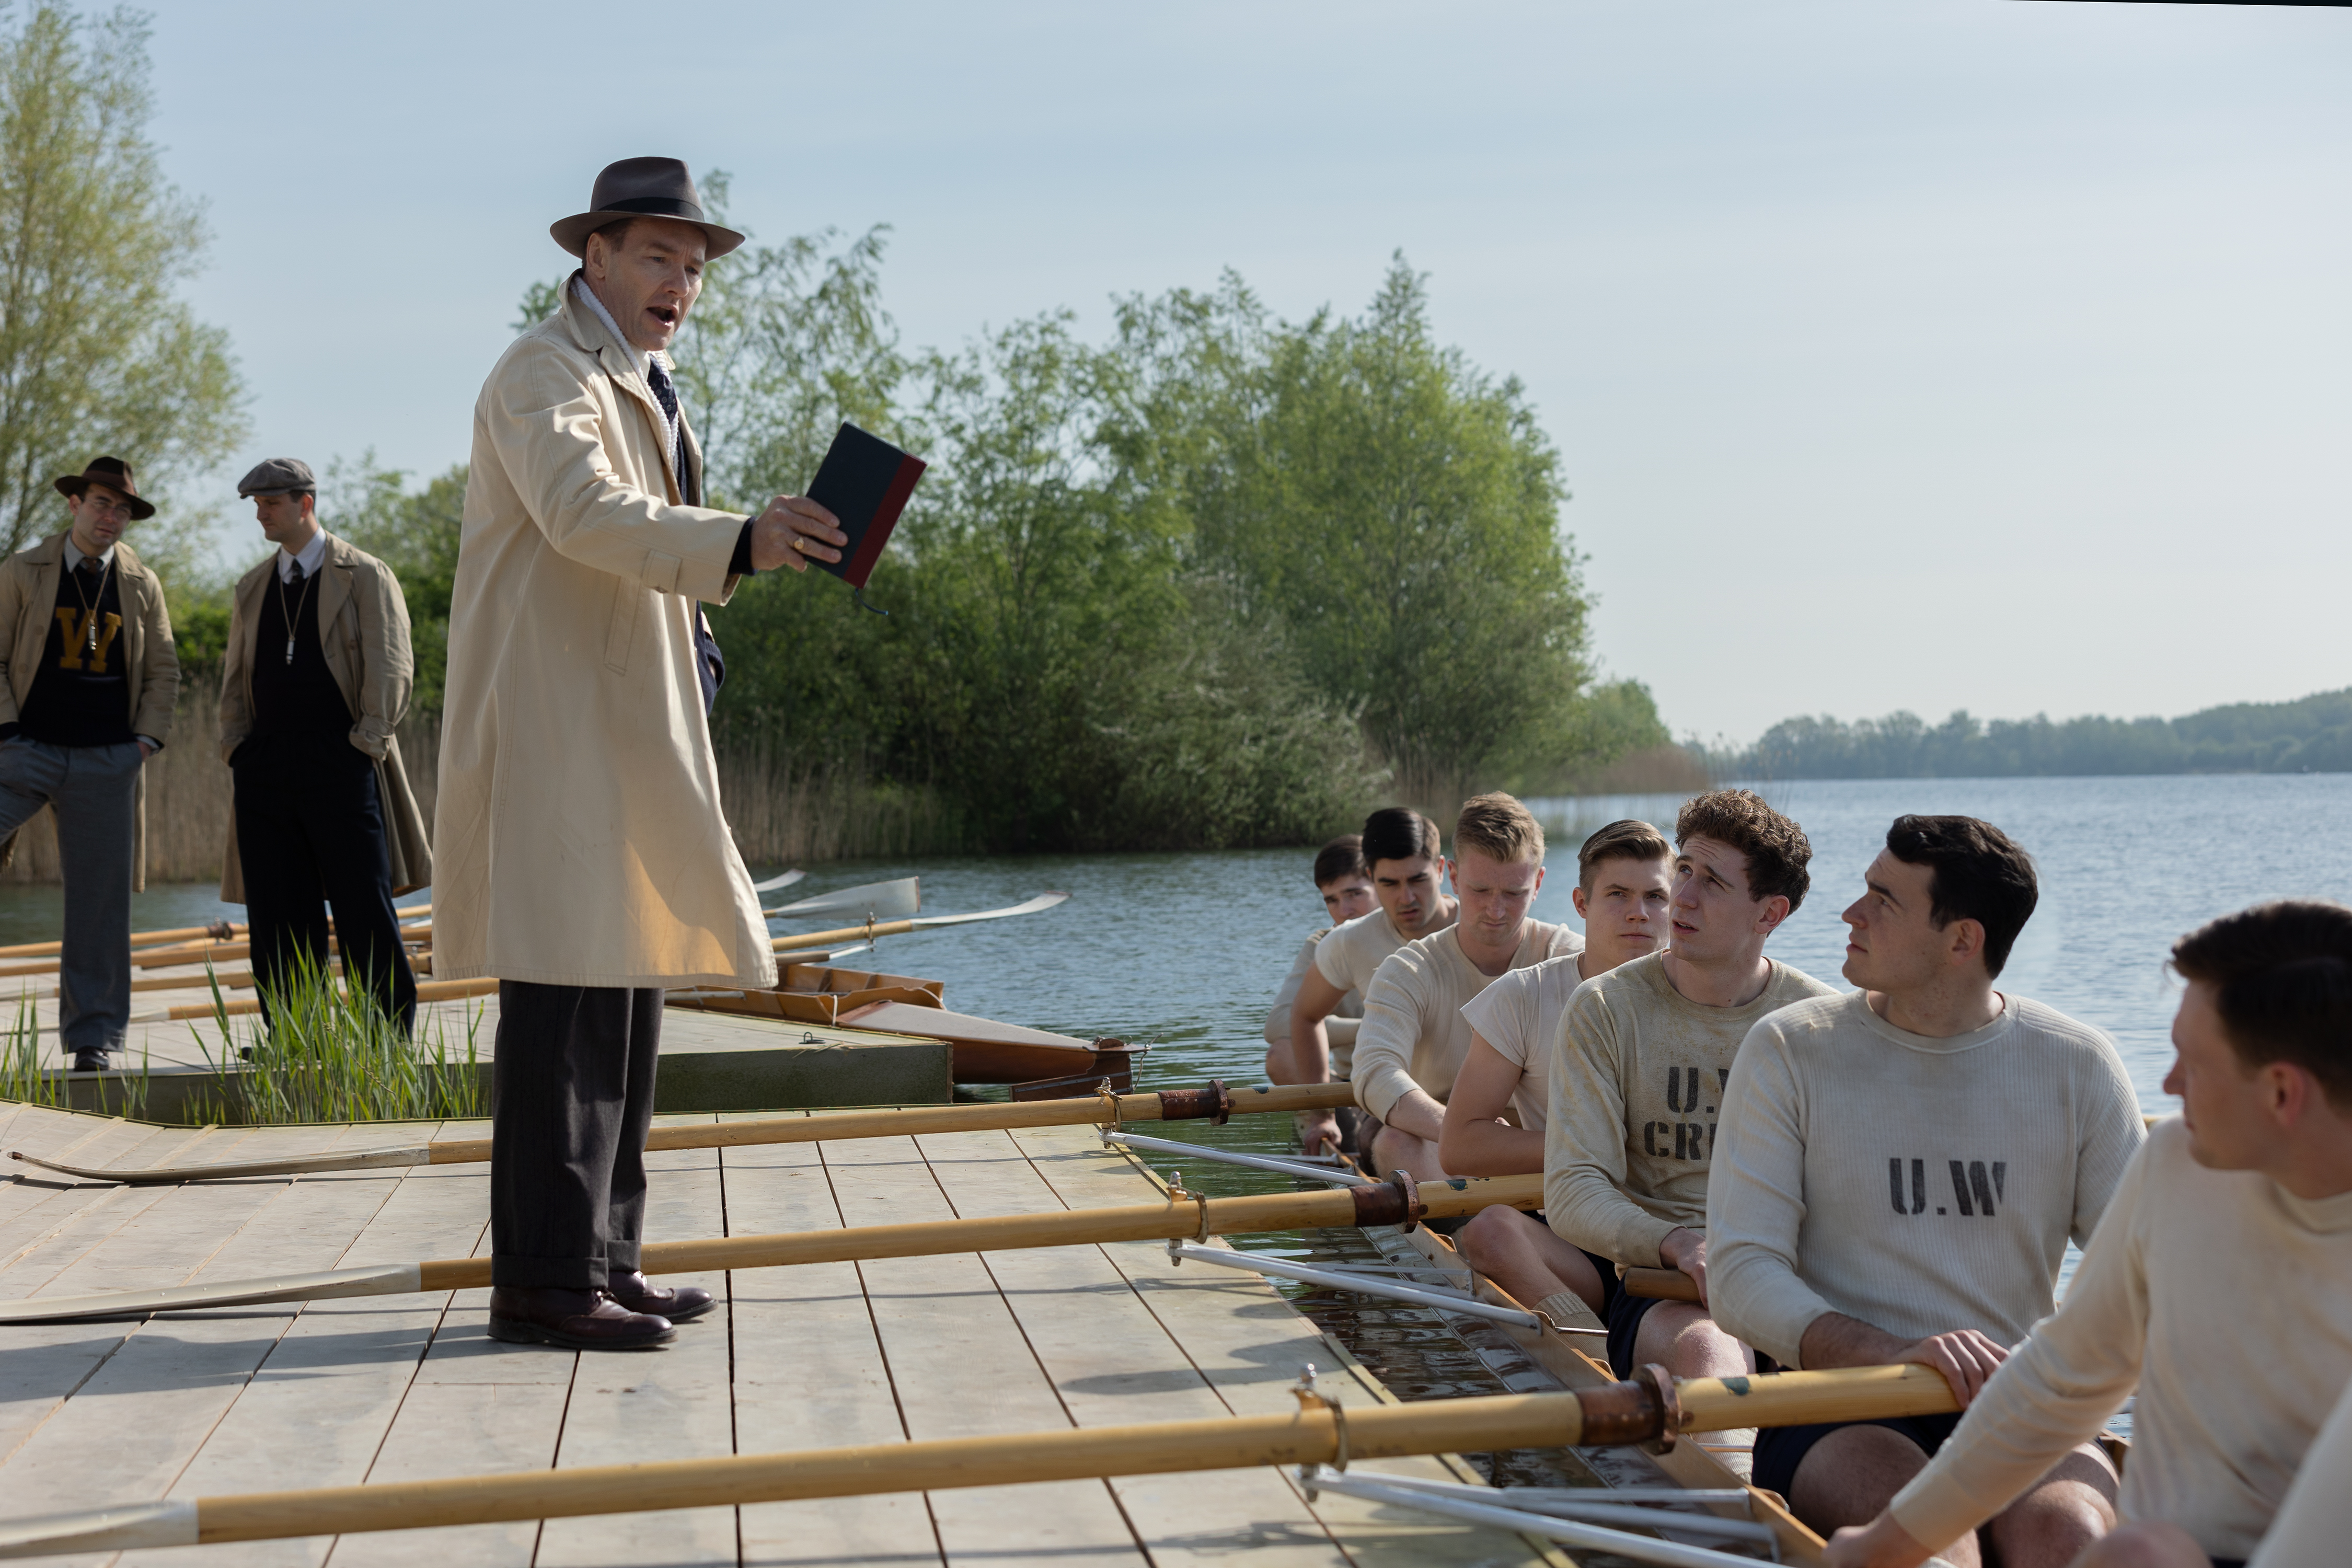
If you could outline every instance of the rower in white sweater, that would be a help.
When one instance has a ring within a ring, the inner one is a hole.
[[[2159,1124],[2129,1168],[2059,1308],[1985,1384],[1941,1452],[1866,1528],[1839,1531],[1827,1557],[1838,1568],[1911,1568],[1997,1514],[2135,1395],[2132,1448],[2116,1510],[2123,1524],[2075,1560],[2078,1568],[2208,1568],[2256,1557],[2263,1566],[2343,1562],[2352,1550],[2314,1536],[2345,1476],[2321,1476],[2274,1552],[2263,1539],[2314,1444],[2352,1373],[2352,908],[2317,900],[2280,900],[2214,921],[2175,944],[2171,966],[2188,983],[2172,1031],[2178,1057],[2163,1088],[2184,1100],[2182,1118]]]
[[[1844,920],[1851,929],[1843,975],[1863,990],[1802,1003],[1762,1019],[1744,1040],[1726,1089],[1708,1205],[1713,1305],[1720,1325],[1786,1367],[1822,1368],[1916,1361],[1943,1372],[1963,1406],[2036,1321],[2051,1311],[2068,1242],[2089,1239],[2144,1135],[2135,1094],[2116,1048],[2100,1032],[1993,985],[2038,899],[2032,859],[2000,829],[1968,816],[1897,817]],[[1822,1531],[1870,1520],[1945,1442],[1959,1417],[1946,1415],[1769,1428],[1756,1441],[1754,1483],[1785,1495],[1800,1519]],[[2056,1452],[1987,1531],[2005,1568],[2063,1568],[2109,1527],[2116,1477],[2085,1435],[2082,1448]],[[1965,1539],[1948,1555],[1958,1568],[1974,1568],[1978,1542]]]
[[[1460,912],[1454,924],[1399,948],[1382,962],[1367,989],[1351,1074],[1360,1107],[1383,1124],[1373,1142],[1374,1163],[1379,1171],[1408,1170],[1423,1181],[1444,1177],[1437,1154],[1450,1093],[1475,1037],[1461,1009],[1500,974],[1583,952],[1584,939],[1568,928],[1528,918],[1543,879],[1545,843],[1541,826],[1517,798],[1497,792],[1465,801],[1456,824],[1456,856],[1450,868]]]

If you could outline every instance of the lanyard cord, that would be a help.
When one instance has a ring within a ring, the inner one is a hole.
[[[98,632],[96,611],[80,581],[79,567],[69,569],[68,574],[74,581],[78,597],[85,611],[85,655],[93,658],[97,652]],[[105,588],[111,567],[111,560],[101,560],[101,572],[99,583],[98,604],[102,605]]]
[[[287,612],[284,597],[285,578],[283,573],[276,574],[276,581],[282,616],[286,618],[287,633],[285,661],[289,666],[293,662],[296,648],[299,616],[307,605],[308,596],[316,580],[316,574],[306,574],[303,589],[290,616]]]

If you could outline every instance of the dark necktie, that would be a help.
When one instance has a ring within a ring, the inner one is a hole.
[[[671,428],[678,429],[677,438],[672,443],[673,469],[680,476],[684,474],[682,429],[679,426],[679,405],[671,378],[657,359],[648,359],[647,378],[650,388],[664,412]]]

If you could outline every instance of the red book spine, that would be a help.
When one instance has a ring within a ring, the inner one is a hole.
[[[912,456],[904,457],[861,539],[856,551],[845,566],[841,576],[854,588],[864,588],[910,494],[927,464]]]

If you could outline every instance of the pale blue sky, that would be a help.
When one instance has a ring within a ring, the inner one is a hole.
[[[1111,294],[1208,285],[1231,266],[1286,315],[1362,307],[1393,249],[1429,273],[1438,329],[1489,370],[1520,375],[1561,453],[1606,667],[1649,681],[1674,728],[1746,738],[1794,711],[2167,712],[2351,684],[2352,479],[2345,457],[2352,417],[2352,13],[2339,10],[1966,0],[1637,0],[1531,5],[510,5],[254,4],[164,7],[153,46],[170,174],[211,205],[215,263],[191,293],[205,318],[228,326],[255,394],[250,459],[360,453],[428,473],[466,457],[472,402],[526,284],[566,265],[545,234],[611,158],[657,152],[734,173],[736,216],[761,237],[892,223],[885,295],[909,344],[956,344],[982,326],[1065,305],[1099,331]]]

